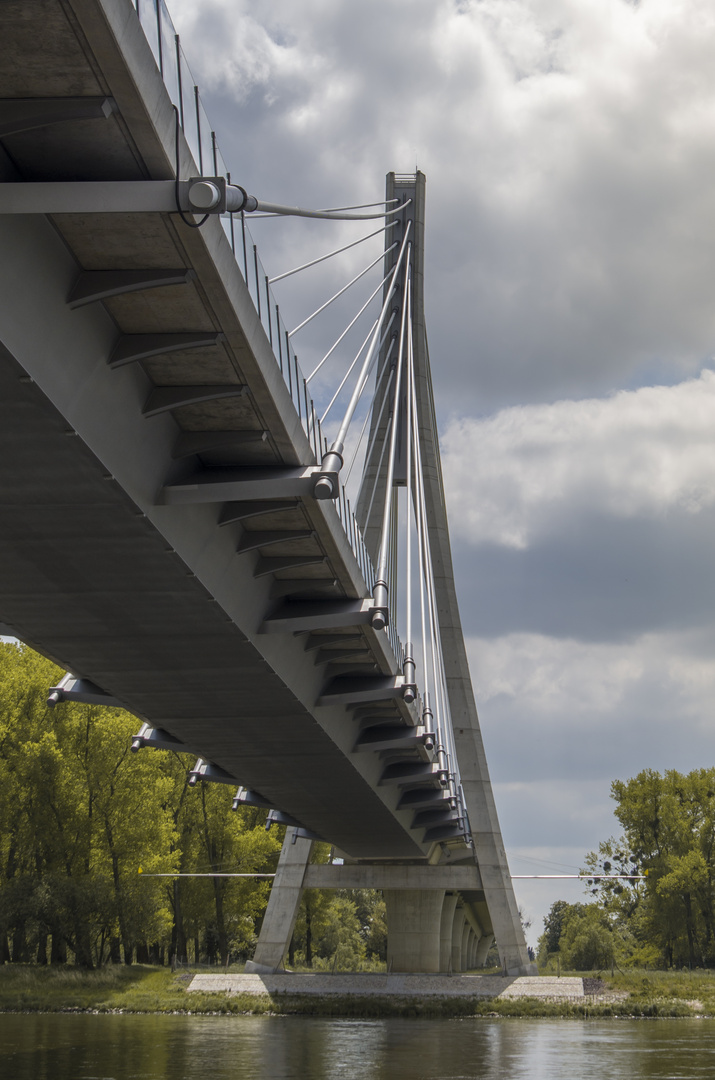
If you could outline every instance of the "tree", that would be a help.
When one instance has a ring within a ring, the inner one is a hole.
[[[70,703],[49,710],[46,693],[61,673],[54,664],[23,646],[0,643],[0,962],[48,962],[63,962],[68,956],[87,968],[107,961],[162,960],[168,946],[173,957],[187,958],[187,928],[193,933],[197,960],[200,938],[208,958],[250,954],[269,891],[268,881],[236,878],[156,878],[153,874],[232,871],[249,873],[275,870],[283,830],[265,831],[265,811],[247,808],[231,813],[231,790],[217,786],[187,787],[192,758],[160,750],[128,751],[139,721],[121,710]]]
[[[571,905],[563,900],[558,900],[552,904],[548,914],[544,919],[544,933],[539,940],[539,962],[545,962],[549,955],[560,951],[560,939],[564,924],[565,917]]]
[[[613,932],[605,913],[597,904],[578,905],[568,905],[568,909],[564,914],[561,933],[559,939],[559,949],[565,967],[572,970],[590,970],[607,967],[614,961],[615,954]]]
[[[612,924],[631,937],[634,955],[653,955],[654,947],[663,964],[712,965],[715,961],[715,769],[698,769],[686,775],[671,770],[662,775],[647,769],[628,781],[614,781],[611,794],[617,804],[616,815],[623,828],[623,836],[605,842],[586,858],[587,872],[593,874],[589,887],[601,906],[612,915]],[[641,874],[642,880],[608,881],[600,875],[610,873]]]
[[[235,812],[231,810],[233,791],[223,785],[202,784],[198,790],[192,790],[184,801],[179,818],[184,864],[202,873],[261,873],[275,870],[285,830],[275,828],[265,831],[266,812],[258,808],[244,807]],[[203,929],[207,961],[226,964],[231,954],[246,956],[252,952],[256,938],[256,921],[265,911],[270,890],[269,880],[215,877],[195,880],[185,892],[184,910],[197,937]]]

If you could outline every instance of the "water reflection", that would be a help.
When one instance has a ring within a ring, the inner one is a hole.
[[[255,1017],[235,1018],[168,1016],[0,1015],[0,1071],[5,1080],[191,1080],[207,1076],[212,1080],[426,1080],[632,1080],[709,1080],[715,1070],[715,1020],[618,1021],[480,1020],[328,1020],[292,1017]]]

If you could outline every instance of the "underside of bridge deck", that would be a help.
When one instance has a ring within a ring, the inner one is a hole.
[[[315,454],[219,221],[212,218],[202,230],[188,228],[174,213],[0,214],[0,377],[1,619],[22,639],[111,694],[139,717],[159,727],[311,830],[355,856],[425,858],[435,843],[410,806],[397,809],[406,784],[380,782],[391,765],[415,762],[424,776],[416,782],[439,793],[439,778],[417,739],[379,741],[374,727],[416,728],[416,716],[393,692],[397,661],[386,635],[365,625],[317,625],[312,633],[262,633],[266,619],[289,601],[365,597],[369,589],[333,503],[306,498],[300,485],[280,491],[281,477],[315,465]],[[107,5],[94,0],[7,0],[0,12],[0,181],[169,180],[173,175],[175,114],[129,1]],[[182,136],[180,150],[184,173],[196,172]],[[215,493],[217,481],[236,480],[233,488]]]

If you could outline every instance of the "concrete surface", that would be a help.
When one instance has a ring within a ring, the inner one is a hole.
[[[550,977],[479,975],[353,974],[311,974],[277,973],[268,975],[248,974],[196,974],[188,988],[188,992],[271,994],[401,996],[473,997],[510,999],[530,997],[545,1000],[580,1000],[585,998],[582,977]]]

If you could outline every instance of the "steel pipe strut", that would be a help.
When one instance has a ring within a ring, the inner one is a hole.
[[[263,201],[247,193],[243,187],[227,183],[223,177],[200,177],[192,181],[188,195],[191,206],[203,212],[253,213],[258,212],[288,216],[296,216],[314,218],[351,220],[366,220],[377,219],[395,215],[407,206],[410,200],[395,208],[372,214],[360,214],[306,209]]]
[[[360,214],[318,211],[271,203],[257,199],[253,196],[246,196],[245,206],[238,207],[248,213],[259,212],[288,216],[293,216],[333,220],[365,220],[378,219],[397,214],[409,204],[410,200],[393,209],[375,214]],[[231,212],[237,212],[233,208],[227,197],[227,208]],[[240,189],[235,189],[237,197]]]

